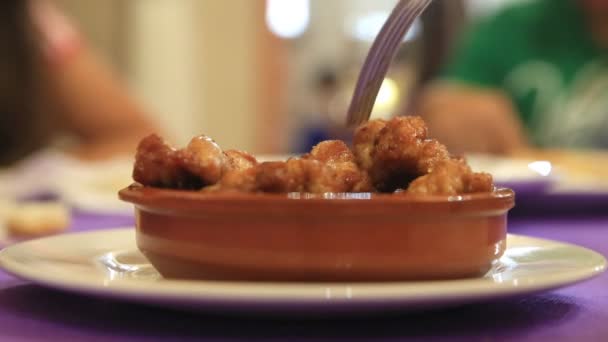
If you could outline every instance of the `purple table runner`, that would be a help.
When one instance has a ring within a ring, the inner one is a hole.
[[[19,280],[0,272],[0,341],[46,341],[50,340],[73,341],[158,341],[193,340],[312,339],[325,340],[331,338],[347,340],[362,338],[367,340],[484,341],[504,340],[525,341],[551,340],[556,341],[608,341],[608,273],[590,281],[553,292],[516,299],[497,301],[444,310],[416,313],[367,316],[347,319],[320,318],[312,320],[294,320],[258,317],[254,318],[230,317],[173,311],[119,302],[96,299],[48,290]],[[512,233],[553,239],[578,244],[608,255],[608,216],[551,219],[512,219],[509,228]],[[111,227],[132,225],[132,218],[99,216],[76,212],[73,230],[82,231]]]

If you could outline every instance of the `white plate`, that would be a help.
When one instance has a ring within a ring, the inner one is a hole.
[[[89,295],[120,299],[154,305],[211,311],[293,313],[305,314],[352,313],[392,310],[407,310],[454,305],[539,292],[557,288],[590,278],[606,270],[606,259],[598,253],[578,246],[522,236],[509,235],[506,255],[484,277],[459,280],[439,281],[370,283],[268,283],[166,280],[161,277],[136,248],[133,228],[55,236],[13,245],[0,252],[0,266],[16,276],[48,287]]]
[[[542,192],[552,195],[575,194],[608,194],[608,185],[605,172],[598,172],[608,161],[608,155],[599,153],[594,159],[581,152],[580,154],[575,153],[569,159],[575,160],[568,163],[563,161],[555,164],[547,160],[540,160],[504,157],[482,154],[471,154],[466,156],[468,162],[475,171],[483,171],[491,174],[497,184],[513,188],[517,193],[542,190]],[[578,168],[585,168],[585,163],[592,162],[596,159],[601,160],[591,168],[587,167],[587,171],[581,172]],[[573,169],[569,164],[580,165]],[[577,155],[580,160],[574,159]],[[564,156],[563,159],[569,160]]]
[[[89,212],[107,214],[132,214],[133,210],[132,205],[119,200],[116,192],[133,182],[131,176],[133,166],[132,157],[121,157],[100,161],[84,162],[54,150],[43,150],[33,155],[9,169],[0,170],[0,191],[5,197],[10,199],[37,197],[41,195],[53,195],[71,207]]]
[[[491,173],[496,181],[509,183],[518,182],[527,182],[543,180],[547,180],[556,181],[558,177],[551,163],[547,161],[524,159],[519,159],[483,154],[470,154],[466,156],[467,161],[473,170]]]

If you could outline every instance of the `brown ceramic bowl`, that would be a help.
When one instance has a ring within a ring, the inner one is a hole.
[[[509,189],[500,189],[490,193],[448,197],[444,196],[410,197],[401,195],[357,194],[306,195],[302,194],[206,194],[198,192],[157,189],[133,185],[120,191],[120,198],[135,205],[137,221],[137,245],[162,275],[169,278],[233,280],[304,281],[380,281],[472,277],[484,274],[505,250],[508,210],[514,206],[514,193]]]

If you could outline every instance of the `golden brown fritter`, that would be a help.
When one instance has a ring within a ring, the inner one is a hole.
[[[386,125],[386,121],[382,120],[372,120],[360,126],[355,130],[354,137],[354,153],[359,166],[364,170],[370,170],[373,164],[372,154],[375,147],[376,140],[379,133]]]
[[[203,135],[192,139],[186,148],[177,151],[177,158],[184,169],[201,179],[204,184],[214,184],[220,180],[224,166],[226,162],[226,156],[219,146],[209,137]]]
[[[325,141],[317,145],[307,154],[299,158],[292,158],[284,162],[272,162],[260,163],[250,154],[234,150],[224,151],[211,139],[205,136],[194,138],[186,148],[177,151],[165,143],[160,137],[153,135],[143,139],[138,148],[133,178],[144,185],[184,189],[202,189],[206,192],[257,192],[280,193],[298,192],[317,193],[367,192],[374,191],[392,192],[399,189],[407,189],[406,193],[417,194],[446,195],[492,191],[493,187],[491,175],[472,172],[464,159],[451,158],[445,146],[427,136],[427,127],[419,117],[399,117],[388,121],[378,120],[370,121],[356,130],[354,140],[354,152],[343,142],[338,140]]]
[[[188,173],[181,165],[177,156],[177,151],[166,143],[162,138],[154,134],[144,138],[139,144],[136,153],[133,175],[135,181],[147,186],[164,187],[170,188],[185,189],[196,188],[201,186],[200,181],[195,177]]]
[[[327,140],[329,141],[324,141],[314,146],[310,153],[301,157],[304,159],[312,159],[317,160],[323,163],[342,163],[355,162],[355,157],[353,153],[349,148],[343,141],[339,140]]]
[[[308,158],[292,158],[284,162],[265,162],[245,170],[228,172],[217,185],[206,188],[205,191],[217,192],[230,191],[278,193],[301,192],[311,193],[344,192],[365,191],[365,178],[353,162],[333,163],[324,163],[319,160]],[[351,169],[354,165],[355,170]]]
[[[256,167],[257,171],[256,176],[256,191],[277,193],[296,192],[320,193],[331,192],[350,192],[354,184],[354,179],[340,176],[340,170],[335,167],[313,159],[306,159],[292,158],[285,162],[273,162],[263,163]]]
[[[445,145],[441,144],[437,140],[433,139],[427,139],[422,142],[418,157],[417,168],[417,172],[421,174],[426,174],[431,172],[437,163],[444,161],[450,158],[450,155]]]
[[[474,193],[491,192],[494,190],[493,177],[489,173],[481,172],[475,172],[467,176],[467,187],[465,190],[466,193]]]
[[[412,180],[431,171],[436,163],[449,158],[449,154],[445,146],[432,139],[427,139],[428,130],[423,120],[418,117],[396,117],[387,122],[381,121],[377,123],[371,122],[356,131],[354,148],[358,158],[359,164],[362,168],[368,171],[373,185],[381,192],[392,192],[400,188],[406,188]]]
[[[223,152],[219,146],[211,139],[205,136],[196,137],[183,149],[177,150],[168,145],[158,135],[151,135],[140,142],[137,152],[133,176],[134,180],[144,185],[182,189],[199,189],[205,186],[216,184],[224,175],[234,171],[245,170],[257,164],[256,158],[244,152],[233,150]],[[227,180],[233,179],[237,176],[231,175]]]
[[[258,163],[255,157],[250,154],[249,153],[237,150],[229,150],[225,152],[225,163],[223,169],[223,173],[227,173],[233,171],[239,171],[248,169],[257,165]]]
[[[359,170],[358,166],[353,162],[331,163],[323,163],[319,162],[320,168],[316,166],[309,169],[309,177],[307,187],[307,191],[311,193],[321,193],[334,192],[338,193],[349,192],[357,192],[370,191],[365,187],[367,186],[365,174]]]
[[[369,192],[374,190],[366,170],[362,170],[357,163],[354,154],[343,141],[337,140],[323,141],[314,147],[311,152],[303,157],[305,159],[312,159],[317,160],[329,167],[334,168],[335,176],[340,179],[341,185],[336,185],[334,180],[334,186],[343,189],[348,189],[342,192]],[[324,175],[330,174],[329,172],[325,172]],[[326,191],[316,191],[319,192],[328,192]],[[327,181],[321,183],[327,183]]]
[[[490,192],[493,188],[492,177],[486,173],[474,173],[470,168],[463,160],[453,159],[449,159],[438,162],[430,173],[420,177],[413,181],[407,189],[407,193],[421,195],[453,195],[480,192]]]
[[[220,192],[227,192],[231,191],[244,192],[288,193],[291,192],[308,192],[309,180],[313,177],[319,177],[322,173],[323,164],[315,160],[295,159],[291,159],[285,162],[280,161],[274,162],[265,162],[248,169],[228,172],[215,186],[208,187],[203,191]]]
[[[247,169],[235,170],[229,171],[225,173],[218,183],[204,188],[203,192],[256,192],[256,180],[257,170],[255,166]]]
[[[375,186],[381,191],[391,192],[399,188],[406,187],[410,181],[420,175],[417,167],[419,151],[421,150],[421,143],[426,137],[427,131],[423,121],[416,117],[401,117],[390,120],[382,130],[378,133],[372,153],[372,165],[369,171],[372,180]]]
[[[256,169],[256,191],[275,193],[300,192],[306,192],[306,188],[310,173],[314,167],[321,167],[319,162],[314,161],[295,159],[291,159],[286,162],[269,162],[261,163]]]

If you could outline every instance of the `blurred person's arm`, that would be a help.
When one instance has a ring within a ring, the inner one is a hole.
[[[492,18],[478,24],[465,34],[440,79],[427,87],[418,101],[417,110],[426,120],[433,136],[446,144],[453,152],[460,153],[469,152],[506,153],[524,148],[527,144],[525,132],[517,110],[508,96],[500,89],[509,64],[510,52],[516,52],[509,39],[513,36],[512,32],[508,32],[510,23],[508,18]]]
[[[139,139],[157,129],[140,106],[129,94],[127,89],[106,64],[91,51],[65,17],[47,0],[30,0],[30,7],[35,33],[40,40],[43,61],[42,66],[46,81],[43,86],[49,111],[56,115],[60,127],[76,137],[78,141],[72,152],[82,158],[103,158],[117,154],[132,153]]]
[[[499,91],[488,88],[476,87],[462,83],[456,83],[438,82],[425,90],[420,102],[418,109],[427,122],[432,136],[447,145],[451,151],[458,153],[473,152],[506,154],[523,149],[527,146],[527,142],[522,125],[510,100]]]

